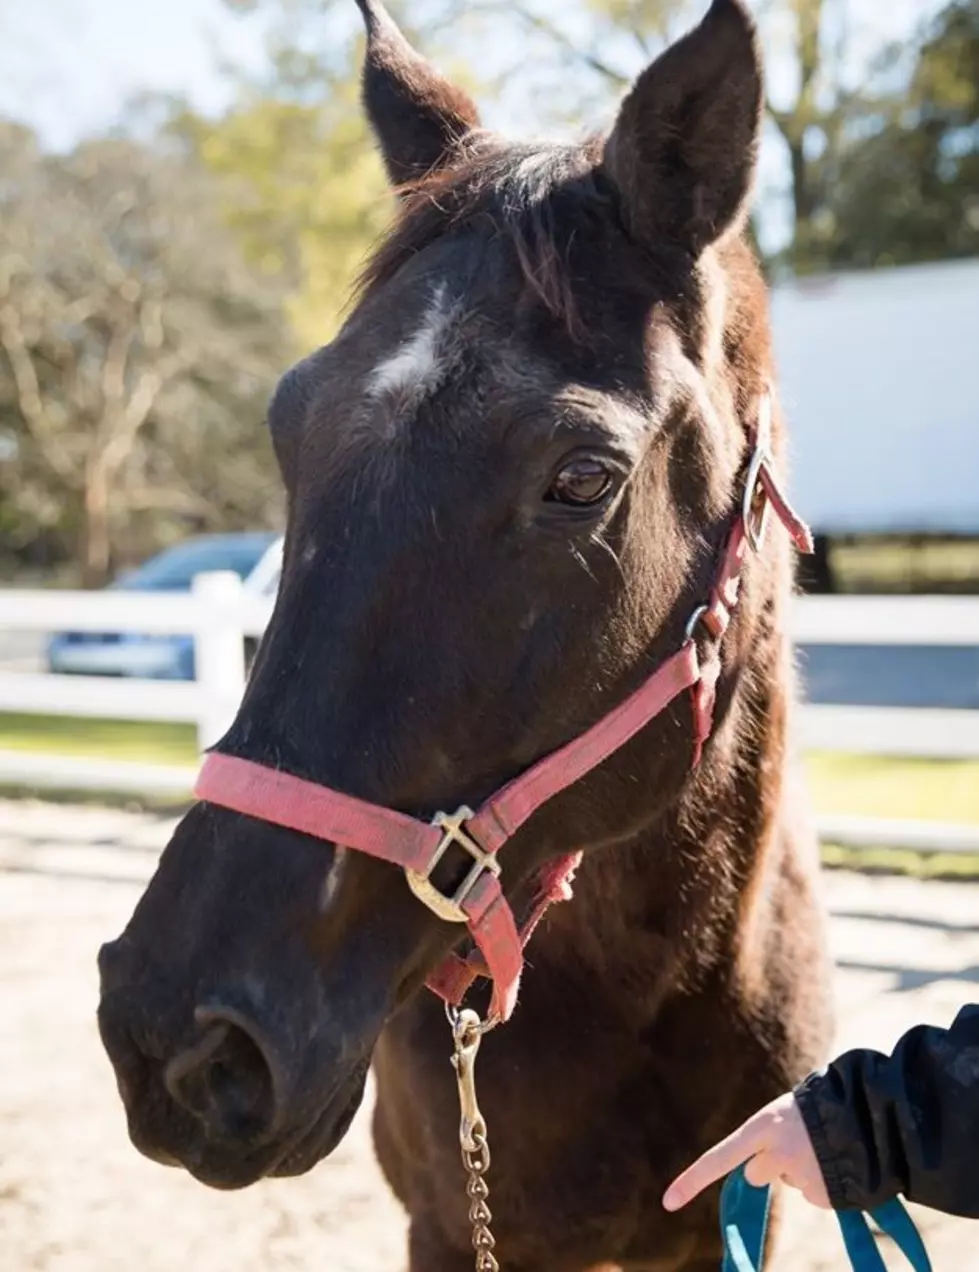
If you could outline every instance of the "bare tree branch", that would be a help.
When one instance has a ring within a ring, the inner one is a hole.
[[[121,537],[134,508],[148,513],[140,529],[186,518],[218,526],[244,518],[253,525],[267,522],[269,455],[261,418],[276,375],[293,359],[280,284],[248,266],[222,219],[214,180],[191,160],[118,139],[83,143],[68,155],[48,156],[0,123],[0,167],[16,174],[0,194],[0,410],[13,415],[14,435],[24,441],[15,454],[12,511],[18,541],[30,541],[29,523],[59,535],[84,563],[87,582],[103,582],[112,564],[113,536]]]
[[[9,361],[17,394],[18,404],[22,417],[44,453],[47,460],[64,481],[73,482],[76,473],[59,446],[56,426],[49,416],[32,355],[25,338],[17,309],[7,290],[0,308],[0,340]]]
[[[592,52],[581,49],[560,27],[550,20],[538,14],[524,3],[506,5],[508,12],[515,14],[528,26],[545,35],[565,51],[573,55],[575,59],[592,69],[618,87],[626,87],[631,81],[630,77],[609,64]]]

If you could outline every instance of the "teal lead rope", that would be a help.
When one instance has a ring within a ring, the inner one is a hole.
[[[742,1166],[728,1176],[723,1187],[721,1199],[721,1228],[725,1251],[721,1272],[761,1272],[771,1199],[771,1187],[755,1188],[745,1178]]]
[[[880,1229],[895,1242],[914,1272],[932,1272],[932,1267],[921,1237],[911,1217],[900,1200],[896,1198],[871,1211],[871,1217]],[[836,1212],[854,1272],[887,1272],[864,1213],[858,1211]]]
[[[724,1245],[722,1272],[762,1272],[765,1241],[771,1200],[770,1187],[755,1188],[746,1181],[743,1168],[738,1168],[725,1181],[721,1198],[721,1228]],[[901,1201],[895,1198],[871,1212],[870,1216],[881,1230],[896,1243],[914,1272],[932,1272],[931,1264],[917,1228]],[[886,1272],[886,1268],[865,1214],[859,1211],[836,1211],[852,1272]]]

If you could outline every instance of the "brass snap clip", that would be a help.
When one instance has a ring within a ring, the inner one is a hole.
[[[467,1009],[457,1012],[453,1023],[454,1054],[451,1061],[456,1072],[459,1094],[461,1115],[460,1128],[460,1144],[465,1152],[472,1153],[478,1150],[477,1136],[482,1137],[485,1143],[486,1125],[478,1106],[475,1083],[475,1063],[482,1038],[482,1022],[474,1011]]]
[[[485,1176],[490,1166],[486,1124],[477,1104],[475,1085],[475,1061],[483,1035],[499,1023],[495,1017],[483,1022],[474,1011],[447,1006],[446,1011],[453,1030],[454,1051],[452,1061],[457,1077],[461,1112],[460,1139],[462,1160],[468,1176],[467,1191],[476,1272],[499,1272],[499,1264],[494,1254],[495,1241],[490,1228],[492,1216],[488,1203],[489,1191]]]

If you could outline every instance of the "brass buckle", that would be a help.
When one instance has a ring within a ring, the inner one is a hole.
[[[749,466],[742,503],[742,516],[746,538],[750,548],[756,553],[760,551],[766,536],[771,509],[770,501],[761,480],[762,470],[766,465],[771,467],[771,455],[765,446],[759,445],[754,451]]]
[[[744,489],[741,512],[746,539],[750,548],[756,553],[760,551],[766,536],[771,508],[770,501],[761,481],[762,471],[766,466],[772,471],[773,467],[771,450],[772,424],[772,401],[770,392],[766,392],[760,399],[755,447],[750,461]]]
[[[438,812],[433,818],[431,824],[442,829],[442,836],[424,871],[419,872],[409,868],[405,869],[406,878],[413,894],[441,919],[450,922],[468,922],[468,917],[461,906],[485,871],[499,878],[501,866],[494,853],[486,852],[465,828],[465,823],[475,816],[470,808],[462,806],[453,814]],[[473,858],[473,865],[462,882],[451,897],[447,897],[435,887],[429,878],[451,844],[458,844]]]

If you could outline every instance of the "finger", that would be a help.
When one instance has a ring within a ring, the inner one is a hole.
[[[758,1114],[691,1164],[668,1188],[663,1199],[663,1206],[671,1212],[686,1205],[713,1183],[724,1177],[763,1148],[768,1134],[769,1120],[766,1115]]]

